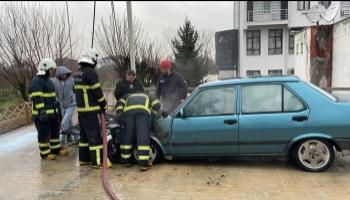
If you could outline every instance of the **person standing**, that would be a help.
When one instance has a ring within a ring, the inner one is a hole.
[[[67,150],[62,149],[60,143],[59,139],[59,135],[58,104],[56,100],[56,95],[54,85],[50,78],[50,77],[54,77],[56,68],[57,68],[56,63],[52,59],[48,58],[43,58],[40,62],[38,66],[38,71],[36,75],[31,82],[29,88],[29,95],[31,99],[32,103],[32,113],[34,121],[38,134],[38,143],[40,151],[40,155],[43,160],[55,160],[56,155],[64,156],[68,154]]]
[[[137,144],[136,151],[137,149],[137,159],[141,172],[149,169],[151,165],[149,162],[150,158],[149,151],[150,151],[151,129],[151,113],[157,114],[160,107],[159,100],[152,98],[145,94],[140,92],[127,94],[118,101],[116,110],[117,116],[123,118],[125,122],[126,132],[121,135],[120,149],[122,161],[128,168],[130,165],[131,156],[133,144]],[[135,143],[134,138],[137,138]]]
[[[144,89],[141,83],[137,78],[136,80],[136,72],[130,69],[128,70],[127,70],[125,78],[117,82],[114,93],[115,97],[117,101],[125,95],[129,93],[136,92],[144,92]]]
[[[99,113],[104,113],[107,107],[107,103],[102,91],[97,72],[95,70],[99,56],[98,52],[94,49],[89,49],[80,58],[78,62],[80,66],[79,70],[74,75],[74,87],[76,99],[78,116],[80,130],[79,157],[80,165],[87,165],[91,164],[93,168],[102,168],[103,159],[103,148],[100,127],[100,122]],[[111,161],[107,160],[107,166],[108,168],[112,167]]]
[[[72,72],[65,66],[58,66],[56,73],[56,78],[53,80],[57,97],[60,107],[62,117],[61,124],[61,129],[60,140],[61,144],[65,144],[67,139],[67,141],[76,141],[79,139],[75,136],[73,139],[71,128],[73,127],[72,118],[73,114],[76,109],[76,103],[74,89],[73,90],[74,84],[74,80],[71,76]]]
[[[172,71],[172,64],[170,60],[161,60],[160,65],[161,75],[158,82],[156,92],[156,96],[159,100],[160,98],[161,106],[161,110],[166,111],[170,113],[174,112],[178,105],[180,105],[183,100],[187,97],[187,93],[188,87],[186,81],[182,75],[174,71]]]

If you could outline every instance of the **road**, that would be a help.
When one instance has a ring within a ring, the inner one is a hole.
[[[243,158],[226,161],[203,161],[199,160],[185,161],[167,161],[155,166],[150,171],[142,172],[135,166],[127,168],[121,165],[114,165],[109,172],[109,180],[114,191],[122,199],[148,200],[159,199],[241,199],[306,199],[310,200],[331,199],[350,199],[350,157],[342,157],[338,154],[332,167],[323,173],[310,173],[299,170],[289,163],[282,159],[262,158],[255,158],[251,159]],[[87,166],[79,166],[78,159],[77,146],[69,147],[70,153],[68,157],[59,157],[54,161],[42,161],[39,156],[39,151],[37,145],[37,135],[34,126],[27,126],[0,136],[0,158],[1,162],[0,169],[0,199],[29,199],[60,200],[75,199],[79,200],[108,199],[103,189],[101,177],[101,170],[93,169]]]

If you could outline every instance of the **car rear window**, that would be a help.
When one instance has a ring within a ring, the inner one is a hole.
[[[327,97],[329,99],[334,102],[337,102],[338,100],[338,98],[319,87],[309,82],[304,82],[308,85],[314,89],[319,92],[323,95]]]

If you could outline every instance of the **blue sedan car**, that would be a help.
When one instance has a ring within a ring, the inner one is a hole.
[[[158,120],[158,124],[152,139],[151,161],[157,161],[161,158],[172,159],[178,157],[209,157],[216,156],[223,157],[257,155],[291,156],[300,168],[308,171],[319,172],[324,170],[332,165],[336,151],[347,153],[350,148],[350,103],[341,102],[335,97],[321,89],[294,76],[283,76],[281,77],[265,77],[227,80],[207,83],[200,85],[177,109],[174,113]]]

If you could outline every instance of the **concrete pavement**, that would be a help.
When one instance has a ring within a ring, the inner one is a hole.
[[[261,158],[249,159],[236,159],[229,161],[218,161],[212,162],[196,160],[192,161],[167,161],[155,166],[150,171],[140,172],[137,166],[126,168],[120,165],[114,165],[109,172],[110,183],[115,193],[122,199],[182,199],[296,199],[328,199],[350,199],[350,157],[342,157],[338,154],[332,167],[323,173],[309,173],[300,170],[282,159]],[[75,199],[79,200],[96,199],[109,199],[103,189],[101,177],[101,170],[92,169],[88,166],[79,166],[78,159],[77,146],[69,147],[70,153],[68,157],[59,157],[54,161],[41,161],[37,144],[37,134],[34,126],[28,126],[0,136],[0,199],[45,199],[60,200]]]

